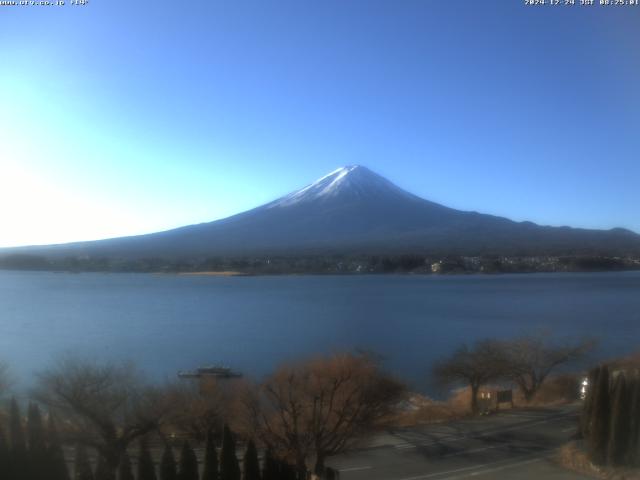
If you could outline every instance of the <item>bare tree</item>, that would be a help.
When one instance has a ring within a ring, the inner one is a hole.
[[[478,393],[481,386],[498,379],[505,373],[505,360],[504,350],[501,344],[494,340],[482,340],[471,346],[463,345],[448,358],[435,364],[433,371],[435,379],[442,385],[463,384],[469,386],[471,391],[471,410],[473,414],[477,414],[479,410],[478,401]]]
[[[256,433],[264,443],[282,456],[294,462],[299,472],[307,471],[307,462],[312,462],[316,473],[320,474],[325,470],[324,462],[327,457],[347,450],[364,434],[377,426],[394,408],[403,397],[405,390],[403,385],[380,370],[376,362],[368,356],[348,354],[339,354],[326,358],[321,358],[297,365],[281,367],[261,385],[247,403],[250,422],[257,427]]]
[[[594,340],[582,340],[575,342],[554,342],[549,334],[540,333],[502,342],[503,347],[506,358],[507,366],[506,377],[510,379],[518,386],[527,402],[532,400],[544,382],[554,370],[563,365],[580,360],[590,352],[594,346]]]
[[[205,381],[197,383],[183,383],[175,384],[167,389],[167,400],[171,406],[171,410],[166,420],[166,426],[181,432],[191,439],[203,443],[209,435],[221,436],[223,426],[228,415],[229,407],[233,401],[229,389],[214,380],[210,381]]]
[[[158,428],[167,410],[164,398],[159,391],[145,384],[133,366],[125,364],[120,365],[108,364],[102,365],[69,357],[63,359],[53,368],[40,374],[34,396],[39,400],[61,414],[60,418],[65,419],[65,431],[71,441],[94,448],[104,460],[110,476],[114,478],[116,469],[125,450],[134,440]]]
[[[0,397],[1,397],[8,392],[12,384],[12,379],[10,373],[8,364],[0,361]]]

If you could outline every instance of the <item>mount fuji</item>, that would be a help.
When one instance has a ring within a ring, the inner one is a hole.
[[[598,230],[540,226],[530,222],[516,222],[501,217],[452,209],[421,198],[402,189],[365,167],[354,165],[340,168],[297,191],[257,208],[220,220],[151,234],[80,243],[0,250],[0,253],[26,253],[52,257],[69,256],[89,258],[118,258],[127,260],[152,257],[176,259],[202,258],[216,256],[346,254],[373,254],[402,253],[444,255],[564,255],[587,254],[594,255],[634,255],[640,253],[640,235],[624,229]]]

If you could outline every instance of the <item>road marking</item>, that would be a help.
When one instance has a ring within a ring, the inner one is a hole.
[[[442,441],[451,442],[473,439],[515,430],[525,429],[529,427],[550,422],[556,419],[546,419],[540,421],[524,424],[526,425],[516,425],[511,427],[503,428],[476,433],[472,432],[465,436],[457,437],[448,437],[446,436],[434,441],[415,444],[407,443],[394,445],[394,448],[399,449],[409,449],[434,445],[444,442]]]
[[[450,436],[444,436],[439,438],[438,440],[421,443],[404,443],[392,445],[397,449],[411,449],[421,447],[436,445],[444,441],[453,442],[463,440],[478,438],[510,431],[525,429],[534,426],[547,423],[558,420],[563,420],[571,417],[570,413],[549,417],[538,421],[525,423],[526,424],[518,424],[504,428],[498,427],[488,430],[476,433],[471,431],[467,435],[458,437]]]
[[[356,467],[342,468],[338,470],[341,472],[349,472],[367,470],[373,468],[370,466],[361,466],[360,467]]]
[[[438,472],[434,472],[434,473],[416,476],[410,477],[406,477],[399,480],[423,480],[439,476],[471,470],[484,467],[490,466],[495,464],[493,464],[475,465],[468,467],[461,468],[453,470]],[[495,463],[500,463],[499,461]]]
[[[407,449],[416,448],[417,446],[418,445],[408,443],[404,443],[402,444],[398,444],[394,445],[394,448],[399,449]]]
[[[545,415],[540,414],[522,413],[513,413],[509,412],[511,413],[500,413],[496,416],[501,417],[523,418],[528,418],[532,419],[539,418],[545,418]]]
[[[439,456],[443,458],[448,457],[462,455],[466,454],[475,453],[492,449],[499,448],[499,446],[488,446],[490,447],[485,447],[481,448],[466,450],[461,451],[443,455]]]
[[[446,477],[439,480],[454,480],[466,477],[473,476],[485,475],[491,473],[493,473],[511,468],[518,467],[538,462],[543,460],[547,457],[540,457],[520,462],[518,462],[480,471],[473,472],[467,475],[456,476],[452,477]]]
[[[538,462],[547,458],[549,456],[544,456],[503,465],[499,465],[507,460],[503,460],[491,463],[475,465],[458,469],[433,473],[429,474],[403,478],[399,480],[425,480],[436,477],[443,477],[438,480],[454,480],[462,478],[481,475],[528,464]],[[469,472],[461,475],[447,476],[445,475],[460,473],[462,472]],[[475,471],[469,473],[470,469]]]

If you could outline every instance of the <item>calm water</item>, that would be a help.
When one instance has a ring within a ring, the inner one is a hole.
[[[256,378],[269,372],[278,362],[314,353],[358,347],[377,351],[386,357],[386,365],[419,388],[426,389],[430,364],[462,342],[489,336],[511,336],[543,328],[564,336],[601,335],[600,355],[618,355],[640,348],[640,272],[593,274],[550,274],[490,276],[358,276],[344,277],[320,276],[246,277],[224,278],[134,274],[78,274],[0,271],[0,358],[10,363],[14,375],[24,381],[63,352],[75,352],[103,359],[131,359],[156,378],[174,377],[176,371],[221,361]]]

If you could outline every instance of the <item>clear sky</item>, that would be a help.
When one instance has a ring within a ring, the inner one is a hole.
[[[619,226],[640,230],[640,6],[524,6],[524,0],[289,0],[195,0],[187,2],[156,0],[90,0],[86,6],[73,6],[69,0],[65,6],[0,6],[0,246],[62,242],[143,233],[221,218],[250,208],[301,187],[343,164],[363,164],[420,196],[451,206],[547,224],[605,228]]]

